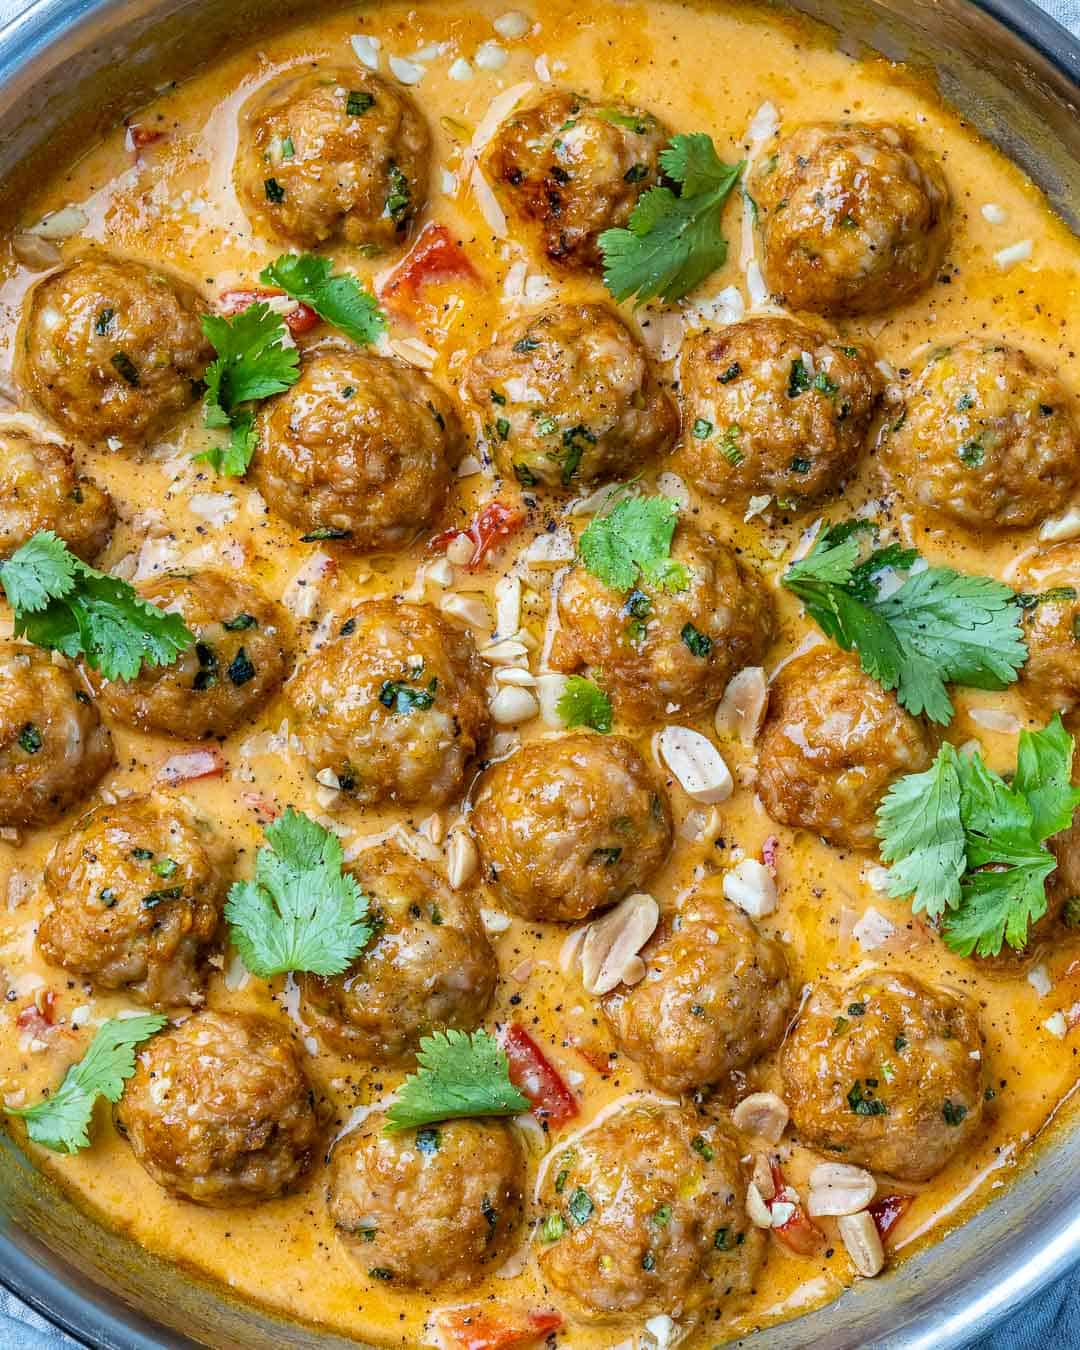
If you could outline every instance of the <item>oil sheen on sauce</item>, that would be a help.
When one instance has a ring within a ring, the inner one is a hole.
[[[378,37],[382,58],[421,53],[422,80],[411,89],[434,131],[435,159],[428,217],[448,223],[465,243],[483,286],[433,288],[413,330],[395,322],[392,338],[415,338],[434,352],[433,377],[452,390],[466,359],[506,320],[542,298],[602,299],[599,280],[549,276],[539,258],[493,236],[468,188],[468,144],[500,92],[553,82],[593,97],[623,96],[656,113],[676,131],[707,131],[727,161],[746,155],[754,113],[770,101],[786,126],[817,118],[891,119],[914,127],[947,174],[957,211],[947,276],[913,303],[841,330],[871,338],[879,356],[898,369],[925,343],[964,333],[1002,336],[1057,369],[1075,398],[1074,352],[1080,337],[1076,243],[1030,183],[907,71],[838,54],[827,37],[771,13],[680,5],[526,0],[529,32],[507,40],[492,28],[505,3],[448,0],[437,6],[376,5],[266,37],[185,83],[168,87],[136,120],[166,134],[134,156],[121,127],[46,185],[16,226],[73,203],[89,221],[64,255],[97,241],[119,253],[172,265],[211,297],[251,282],[281,248],[252,236],[231,186],[238,108],[263,82],[306,61],[353,62],[353,35]],[[774,826],[746,786],[721,808],[720,837],[701,838],[703,813],[671,782],[679,842],[651,890],[670,905],[701,868],[716,870],[777,834],[781,905],[764,927],[782,935],[798,983],[874,962],[966,990],[979,1005],[993,1097],[982,1136],[919,1193],[890,1240],[890,1259],[941,1236],[1000,1190],[1074,1082],[1075,1035],[1055,1036],[1044,1024],[1080,1000],[1080,952],[1053,951],[1037,977],[992,978],[950,953],[907,909],[871,889],[873,857],[844,854],[807,835]],[[421,1343],[434,1299],[375,1288],[334,1239],[318,1167],[301,1193],[238,1213],[174,1202],[147,1177],[100,1111],[91,1148],[71,1158],[43,1154],[40,1161],[91,1208],[147,1246],[283,1313],[386,1345]],[[196,409],[142,463],[100,451],[81,462],[120,504],[122,520],[102,566],[137,557],[139,574],[210,562],[238,569],[273,597],[285,594],[313,555],[243,482],[218,480],[190,459],[205,438]],[[0,1091],[34,1100],[84,1048],[87,1036],[63,1031],[41,1043],[14,1022],[38,988],[55,990],[60,1024],[96,1023],[131,1005],[122,996],[96,995],[43,962],[32,941],[40,908],[33,883],[59,830],[41,830],[0,848],[0,965],[11,992],[0,1006]],[[494,939],[503,976],[489,1023],[512,1017],[527,1025],[582,1098],[582,1123],[644,1082],[628,1061],[602,1079],[578,1050],[607,1044],[590,1000],[558,964],[564,932],[516,919]],[[337,821],[347,851],[399,821],[414,831],[425,816],[328,804],[292,746],[280,701],[225,745],[226,776],[185,784],[185,796],[234,840],[244,872],[260,839],[258,796]],[[708,1327],[697,1343],[709,1345],[833,1299],[855,1276],[839,1241],[823,1257],[797,1260],[773,1245],[753,1299],[735,1321]],[[739,547],[775,587],[782,635],[770,658],[774,665],[815,631],[777,581],[811,516],[792,524],[776,511],[750,521],[696,497],[691,508]],[[424,556],[423,542],[395,559],[337,557],[330,585],[315,582],[307,632],[357,599],[406,593]],[[981,541],[906,515],[899,532],[931,561],[1008,579],[1015,561],[1035,548],[1034,530]],[[334,1059],[303,1028],[313,1080],[335,1105],[334,1131],[395,1079]],[[989,731],[977,710],[992,707],[1039,726],[1017,696],[956,691],[955,743],[977,738],[999,770],[1015,761],[1015,731]],[[208,1005],[296,1018],[286,983],[253,980],[229,954],[210,986]],[[118,765],[103,786],[116,794],[144,790],[176,745],[115,726]],[[21,295],[34,278],[0,239],[0,389],[7,390]],[[536,1306],[551,1302],[527,1258],[469,1292]],[[729,261],[707,289],[747,288],[739,206],[728,207]],[[526,623],[543,640],[552,568],[526,569]],[[679,321],[652,306],[637,316],[645,340],[663,359],[673,354]],[[464,522],[493,490],[484,473],[460,479],[446,523]],[[509,54],[503,68],[452,79],[451,63],[493,40]],[[865,951],[851,928],[871,905],[898,930],[887,946]],[[642,1329],[575,1327],[558,1339],[581,1350],[619,1344]],[[833,517],[849,515],[876,491],[871,458]],[[501,555],[499,566],[458,583],[489,591],[528,538]],[[376,280],[398,256],[368,262],[343,249],[337,260]],[[1020,240],[1032,240],[1031,258],[1003,268],[994,254]],[[812,1158],[795,1146],[786,1165],[792,1183],[803,1187]],[[724,747],[738,782],[753,752]],[[775,1085],[770,1061],[753,1072],[754,1086]],[[545,1145],[531,1138],[533,1170]]]

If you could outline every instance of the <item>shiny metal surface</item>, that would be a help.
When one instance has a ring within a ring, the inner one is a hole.
[[[16,214],[39,157],[62,162],[65,149],[139,106],[163,75],[184,76],[232,42],[313,8],[311,0],[38,0],[0,34],[0,218]],[[971,1343],[1027,1297],[1064,1274],[1080,1254],[1080,1132],[1066,1119],[1054,1127],[1016,1183],[976,1218],[890,1275],[863,1283],[826,1308],[740,1343],[758,1350],[863,1350],[949,1350]],[[204,1344],[220,1349],[344,1350],[349,1341],[278,1320],[153,1258],[84,1215],[34,1170],[16,1145],[0,1130],[0,1280],[88,1345],[113,1350],[148,1350]],[[799,8],[839,30],[846,50],[873,50],[932,69],[945,96],[1031,175],[1074,228],[1080,227],[1080,43],[1026,0],[793,0]]]

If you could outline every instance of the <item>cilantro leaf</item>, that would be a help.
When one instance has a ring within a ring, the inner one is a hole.
[[[648,497],[630,496],[618,501],[609,512],[596,516],[582,534],[579,543],[580,557],[588,571],[614,590],[631,590],[641,578],[648,583],[668,591],[679,591],[688,588],[690,578],[686,567],[674,561],[669,554],[679,509],[677,502],[664,496]]]
[[[32,1141],[58,1152],[73,1153],[89,1145],[89,1127],[95,1102],[100,1095],[113,1103],[119,1099],[125,1082],[135,1070],[135,1047],[164,1027],[168,1019],[160,1014],[144,1014],[135,1017],[111,1019],[99,1027],[86,1053],[79,1062],[70,1066],[56,1091],[29,1107],[18,1108],[4,1107],[6,1114],[23,1118]]]
[[[586,726],[602,733],[610,733],[613,722],[612,705],[606,693],[590,680],[580,676],[573,675],[568,678],[567,683],[556,704],[556,710],[567,728]]]
[[[1046,913],[1045,885],[1058,863],[1045,841],[1069,825],[1080,802],[1080,789],[1071,785],[1074,743],[1057,715],[1040,732],[1021,731],[1016,772],[1010,784],[986,766],[980,755],[962,756],[949,744],[943,745],[930,771],[900,779],[890,790],[878,811],[878,831],[884,860],[891,863],[888,888],[892,896],[912,895],[913,908],[941,919],[946,946],[961,954],[997,955],[1003,944],[1019,949],[1027,943],[1030,926]]]
[[[1015,680],[1028,652],[1020,634],[1020,610],[1011,589],[991,578],[965,575],[944,567],[932,567],[910,574],[896,592],[880,599],[874,578],[886,569],[907,570],[919,559],[916,551],[892,545],[859,562],[858,529],[840,526],[824,531],[807,557],[789,567],[783,578],[784,586],[798,596],[824,632],[846,650],[857,650],[863,669],[886,689],[895,690],[902,705],[915,715],[924,713],[935,722],[947,725],[955,712],[945,686],[951,682],[984,689],[1002,689]],[[865,529],[864,521],[848,523]]]
[[[364,290],[356,278],[348,273],[333,275],[331,261],[311,254],[287,254],[281,256],[260,274],[260,280],[269,285],[279,287],[293,298],[308,305],[322,318],[360,345],[367,345],[375,341],[386,328],[386,319],[373,295]]]
[[[93,569],[72,554],[52,531],[38,532],[0,566],[0,582],[14,611],[14,633],[42,648],[61,651],[70,658],[82,656],[86,664],[109,680],[131,680],[144,665],[170,665],[196,641],[178,614],[167,613],[139,597],[130,583]]]
[[[470,1034],[459,1030],[448,1030],[422,1039],[417,1057],[418,1070],[405,1080],[387,1114],[385,1129],[388,1133],[454,1118],[516,1114],[528,1110],[530,1103],[510,1082],[507,1056],[496,1040],[483,1029]]]
[[[637,304],[657,296],[670,303],[683,297],[726,261],[728,245],[720,227],[724,205],[744,166],[742,162],[730,166],[719,160],[710,137],[701,132],[674,136],[659,158],[666,176],[681,186],[678,195],[667,187],[654,187],[642,194],[629,219],[629,228],[606,229],[598,240],[604,259],[604,282],[618,303],[636,294]]]
[[[225,908],[233,942],[248,970],[262,979],[289,971],[304,971],[326,976],[341,974],[371,938],[372,929],[365,921],[369,904],[354,877],[342,871],[343,855],[339,839],[316,822],[291,808],[264,830],[268,846],[257,850],[255,879],[232,884]]]

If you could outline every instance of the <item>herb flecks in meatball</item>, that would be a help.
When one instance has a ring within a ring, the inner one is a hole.
[[[598,480],[633,476],[649,456],[666,448],[676,433],[677,418],[673,402],[661,387],[648,355],[619,317],[605,305],[555,305],[510,326],[473,358],[465,377],[465,388],[485,427],[485,435],[504,477],[516,479],[523,487],[573,487]]]
[[[839,990],[824,982],[814,988],[781,1052],[785,1096],[800,1142],[849,1162],[908,1181],[925,1181],[935,1174],[979,1132],[983,1103],[983,1065],[979,1026],[973,1011],[959,996],[931,986],[911,975],[876,971]]]
[[[749,189],[756,204],[764,251],[763,268],[770,290],[791,308],[836,316],[879,312],[912,297],[929,285],[941,263],[949,239],[950,209],[948,188],[938,165],[905,129],[887,124],[816,123],[800,127],[765,149],[752,172]]]
[[[625,226],[642,193],[659,184],[659,153],[669,137],[666,130],[652,114],[623,104],[594,104],[577,95],[557,89],[530,107],[514,111],[502,124],[486,151],[482,166],[501,191],[512,213],[539,226],[542,247],[550,260],[568,267],[598,269],[603,265],[598,240],[604,229]]]
[[[839,491],[855,470],[881,389],[881,380],[868,351],[786,318],[760,317],[689,338],[681,352],[680,387],[683,406],[683,435],[672,466],[703,491],[722,499],[745,503],[753,495],[773,496],[794,508]]]
[[[39,531],[48,530],[57,534],[74,554],[90,563],[108,542],[116,520],[116,511],[109,493],[77,472],[71,449],[60,439],[21,414],[0,418],[0,558],[7,558]]]
[[[310,248],[335,240],[378,250],[395,245],[405,237],[426,204],[430,166],[430,133],[422,114],[408,92],[367,69],[326,67],[286,75],[260,89],[244,108],[234,176],[239,197],[257,232]]]

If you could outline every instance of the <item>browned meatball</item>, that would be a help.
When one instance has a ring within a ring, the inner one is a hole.
[[[483,168],[500,187],[511,210],[523,219],[538,223],[543,250],[552,261],[578,268],[599,268],[603,262],[597,239],[607,228],[624,227],[643,192],[657,185],[660,175],[658,156],[669,134],[653,115],[623,104],[595,105],[573,93],[556,89],[530,107],[513,112],[501,126],[484,154]]]
[[[36,404],[69,434],[87,442],[104,442],[114,449],[139,448],[194,402],[199,381],[214,354],[201,329],[198,316],[206,307],[192,287],[174,276],[134,260],[92,254],[48,276],[32,290],[26,302],[21,331],[21,379]]]
[[[465,375],[464,388],[479,411],[501,472],[526,486],[570,486],[605,478],[633,476],[649,455],[668,446],[678,428],[675,406],[659,383],[648,356],[620,318],[604,304],[557,305],[514,323],[474,357]]]
[[[1028,650],[1028,658],[1020,673],[1020,688],[1033,704],[1046,711],[1059,710],[1067,717],[1074,717],[1080,698],[1080,543],[1070,541],[1055,545],[1039,553],[1021,569],[1018,578],[1023,619],[1023,634]]]
[[[854,471],[881,388],[881,379],[867,350],[824,335],[789,318],[760,317],[688,338],[681,351],[680,386],[683,403],[683,436],[673,466],[701,489],[724,500],[746,502],[751,495],[767,494],[797,507],[840,489]]]
[[[887,124],[817,123],[803,126],[778,140],[771,153],[763,154],[751,177],[750,190],[757,205],[764,252],[764,274],[771,291],[788,307],[835,316],[878,312],[912,297],[930,284],[945,252],[950,228],[949,191],[939,167],[907,130]]]
[[[485,876],[499,897],[529,919],[568,922],[579,920],[643,885],[664,861],[672,844],[672,820],[663,786],[629,739],[580,733],[532,743],[488,771],[476,795],[472,822]]]
[[[97,706],[68,669],[54,664],[49,654],[15,642],[0,642],[0,825],[7,827],[43,825],[55,820],[90,793],[114,762],[113,743],[108,729],[102,724]]]
[[[485,693],[485,670],[469,634],[454,627],[430,607],[381,600],[362,603],[345,620],[338,635],[301,663],[287,691],[296,715],[295,724],[313,771],[332,770],[342,790],[366,805],[382,801],[442,803],[461,788],[468,767],[488,729],[489,716]]]
[[[736,1140],[721,1124],[698,1116],[692,1109],[636,1104],[627,1106],[580,1137],[571,1149],[550,1156],[539,1198],[545,1216],[539,1231],[541,1272],[579,1318],[588,1321],[664,1314],[690,1319],[734,1301],[749,1290],[764,1258],[764,1235],[748,1223],[744,1203],[747,1185]]]
[[[289,662],[289,621],[283,609],[251,586],[226,574],[207,570],[195,573],[169,574],[137,586],[140,597],[166,611],[179,613],[197,640],[172,666],[147,666],[131,681],[105,682],[90,671],[90,678],[99,685],[101,702],[112,715],[138,729],[189,739],[225,736],[253,717],[285,679]]]
[[[779,943],[761,934],[746,915],[716,895],[694,894],[673,921],[666,922],[642,952],[648,971],[647,978],[635,986],[620,986],[604,1000],[604,1011],[623,1051],[641,1065],[644,1075],[658,1088],[671,1093],[690,1093],[722,1081],[734,1070],[745,1068],[780,1044],[792,1006],[793,994],[786,958]]]
[[[260,440],[252,476],[271,507],[308,532],[333,532],[331,537],[361,552],[400,549],[431,523],[444,504],[453,470],[461,456],[463,441],[459,419],[451,400],[422,372],[400,361],[356,350],[325,349],[305,359],[297,384],[265,405],[260,417]]]
[[[115,1122],[148,1174],[171,1194],[211,1206],[232,1206],[270,1199],[294,1187],[317,1157],[320,1133],[312,1089],[290,1035],[266,1018],[251,1014],[202,1011],[153,1038],[138,1053],[136,1069],[114,1111]]]
[[[801,1141],[811,1147],[838,1153],[842,1160],[909,1181],[925,1181],[936,1173],[978,1133],[983,1107],[983,1071],[980,1030],[974,1012],[959,996],[928,985],[911,975],[877,972],[849,983],[842,991],[822,982],[812,992],[783,1048],[781,1058],[785,1098]]]
[[[343,975],[328,978],[307,974],[298,975],[305,1018],[329,1046],[342,1055],[383,1065],[410,1064],[422,1036],[446,1029],[474,1030],[490,1006],[498,974],[497,962],[469,893],[451,890],[439,873],[394,846],[383,846],[362,854],[351,869],[369,900],[375,936]]]
[[[243,108],[234,174],[238,195],[256,231],[311,248],[332,240],[375,248],[391,246],[403,238],[427,202],[431,135],[415,101],[403,90],[369,70],[329,66],[290,73],[262,87]]]
[[[888,480],[904,497],[970,528],[1009,529],[1034,525],[1055,512],[1080,483],[1080,437],[1070,409],[1070,398],[1053,372],[1040,366],[1019,349],[979,339],[968,339],[932,350],[910,380],[902,413],[891,424],[882,443],[882,461]]]
[[[452,1120],[424,1128],[384,1133],[385,1116],[372,1114],[335,1146],[330,1166],[329,1209],[339,1234],[358,1263],[374,1279],[428,1290],[438,1286],[461,1287],[477,1281],[504,1262],[521,1225],[525,1179],[524,1158],[512,1126],[502,1120]]]
[[[774,633],[773,603],[761,581],[716,537],[684,522],[676,528],[671,556],[687,570],[685,587],[641,585],[629,593],[612,590],[578,562],[564,580],[557,601],[561,624],[554,641],[550,659],[553,669],[570,672],[586,666],[612,698],[620,715],[634,722],[664,717],[676,712],[695,714],[719,699],[734,672],[761,659]]]
[[[70,448],[64,442],[17,413],[0,420],[0,557],[7,558],[38,531],[50,530],[58,535],[75,555],[90,562],[108,542],[117,517],[111,497],[92,480],[78,474]]]
[[[200,1003],[206,974],[205,957],[218,929],[226,882],[223,853],[205,823],[197,822],[178,800],[165,796],[128,799],[115,805],[99,805],[84,817],[57,843],[45,867],[44,884],[49,907],[38,929],[38,944],[46,959],[107,989],[122,989],[146,1003],[167,1006]]]
[[[767,716],[759,741],[758,793],[772,818],[793,828],[811,830],[837,846],[868,849],[874,845],[876,809],[895,778],[927,768],[931,758],[928,736],[922,725],[902,708],[895,697],[862,671],[855,656],[820,645],[784,666],[772,684]]]

